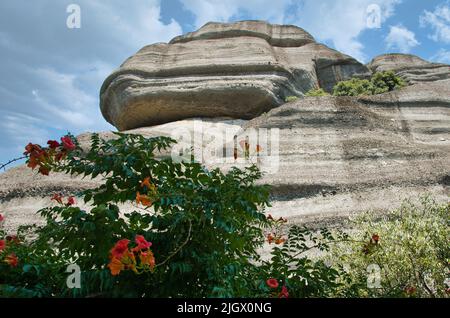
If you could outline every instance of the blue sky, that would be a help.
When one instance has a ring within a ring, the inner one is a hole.
[[[365,63],[377,55],[389,52],[412,53],[426,59],[450,64],[450,0],[229,0],[33,0],[1,0],[0,5],[0,132],[0,163],[21,154],[27,142],[45,143],[47,139],[55,139],[68,131],[76,134],[86,131],[95,131],[113,129],[102,117],[99,110],[99,89],[105,77],[144,45],[159,42],[166,42],[177,35],[194,30],[209,21],[232,21],[248,19],[266,20],[273,23],[295,24],[309,31],[317,40],[352,56]],[[69,14],[66,10],[69,4],[78,4],[81,10],[81,29],[69,29],[65,23]],[[380,9],[380,28],[373,28],[374,24],[367,22],[374,11],[367,8],[374,5]]]

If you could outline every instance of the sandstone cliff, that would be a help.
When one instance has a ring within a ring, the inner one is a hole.
[[[188,148],[194,144],[184,137],[199,133],[204,136],[193,145],[202,150],[206,166],[219,166],[226,169],[235,164],[232,153],[222,150],[226,145],[245,138],[255,129],[278,129],[278,145],[277,169],[266,174],[262,182],[272,184],[273,207],[268,211],[274,215],[288,217],[294,222],[314,222],[332,220],[365,210],[383,211],[398,206],[403,199],[430,193],[439,200],[448,201],[450,192],[450,65],[431,63],[411,55],[389,54],[376,57],[367,65],[316,42],[310,34],[295,26],[272,25],[257,21],[245,21],[231,24],[209,23],[197,31],[174,38],[170,43],[158,43],[143,48],[106,79],[101,90],[101,109],[105,119],[122,131],[150,136],[167,135],[181,139],[181,145]],[[84,180],[61,175],[42,178],[21,165],[0,175],[0,210],[8,215],[6,226],[10,228],[36,221],[34,211],[50,203],[49,198],[55,192],[71,193],[97,185],[98,180]],[[302,97],[308,89],[321,87],[330,91],[335,83],[353,76],[366,77],[380,70],[392,70],[409,81],[409,87],[379,95],[356,98],[338,97]],[[267,154],[272,149],[265,147],[261,160],[263,165],[272,159]],[[211,142],[218,136],[224,136],[222,143],[211,148]],[[284,103],[284,99],[290,95],[300,96],[296,102]],[[84,146],[90,137],[88,132],[78,137]],[[103,132],[102,137],[111,138],[111,132]],[[222,159],[220,165],[213,159]]]

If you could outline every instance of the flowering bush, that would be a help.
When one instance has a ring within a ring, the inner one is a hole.
[[[450,227],[450,204],[437,204],[428,197],[423,197],[418,205],[406,202],[397,210],[393,211],[381,218],[369,213],[364,214],[355,220],[355,225],[348,242],[333,246],[330,259],[334,264],[345,267],[349,278],[338,294],[345,296],[368,297],[448,297],[450,290]]]
[[[61,138],[61,143],[49,140],[47,148],[32,144],[26,146],[27,165],[45,176],[53,171],[92,177],[102,176],[103,183],[99,187],[78,193],[76,197],[65,198],[57,193],[52,196],[54,204],[37,212],[46,220],[45,226],[22,228],[23,244],[19,247],[6,249],[8,267],[17,264],[12,252],[18,257],[18,264],[13,273],[0,272],[0,294],[30,296],[91,296],[204,297],[213,295],[215,289],[234,281],[234,277],[228,270],[230,266],[245,267],[258,257],[255,249],[264,242],[263,229],[267,221],[263,211],[268,204],[269,187],[254,183],[262,175],[255,165],[242,170],[234,168],[225,174],[218,169],[209,171],[196,162],[174,162],[171,158],[154,156],[172,145],[174,141],[165,137],[151,138],[117,133],[117,138],[106,141],[93,134],[90,151],[83,151],[71,135]],[[81,288],[70,290],[65,285],[67,265],[76,263],[82,269]],[[134,205],[134,212],[124,214],[119,211],[119,202]],[[90,211],[79,208],[76,203],[81,200],[90,204]],[[136,245],[130,245],[133,238]]]

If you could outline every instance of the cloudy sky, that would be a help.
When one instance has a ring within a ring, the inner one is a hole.
[[[209,21],[232,21],[248,19],[268,20],[273,23],[295,24],[309,31],[317,40],[352,56],[363,62],[369,62],[372,57],[387,52],[399,52],[415,54],[429,60],[450,63],[450,0],[224,0],[32,0],[0,0],[0,123],[0,164],[23,153],[23,146],[30,141],[42,143],[49,139],[55,139],[68,131],[76,134],[86,131],[113,129],[102,117],[99,110],[99,89],[106,76],[126,59],[143,46],[155,42],[166,42],[176,35],[194,30]],[[72,11],[67,12],[69,4],[77,4],[80,9],[81,23],[80,28],[67,28],[67,20]]]

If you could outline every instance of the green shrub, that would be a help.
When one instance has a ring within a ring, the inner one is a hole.
[[[385,72],[375,73],[370,80],[364,79],[353,78],[347,81],[342,81],[336,84],[333,89],[333,96],[353,96],[370,95],[379,94],[391,91],[406,86],[406,84],[403,79],[395,75],[395,73],[391,71],[387,71]]]
[[[294,227],[285,239],[279,228],[285,221],[266,217],[263,212],[269,203],[269,187],[255,184],[262,174],[255,165],[243,169],[233,168],[225,174],[218,169],[209,171],[197,162],[175,162],[169,157],[154,156],[170,147],[174,141],[166,137],[146,138],[141,136],[116,133],[117,138],[106,141],[93,134],[89,151],[83,151],[72,136],[62,137],[62,144],[49,140],[47,149],[30,143],[26,148],[27,165],[45,176],[56,171],[78,176],[101,177],[102,183],[96,188],[83,191],[75,198],[65,198],[57,193],[53,196],[54,204],[37,212],[46,220],[43,226],[20,227],[17,238],[6,240],[6,233],[0,231],[0,296],[7,297],[228,297],[301,297],[326,295],[335,288],[339,272],[326,266],[323,262],[310,260],[305,253],[314,248],[324,251],[331,236],[326,230],[319,235]],[[66,283],[68,276],[67,267],[71,264],[77,264],[81,270],[81,288],[69,289]],[[266,239],[276,246],[269,261],[261,260],[258,251],[266,240],[262,232],[267,229],[271,231]],[[134,204],[134,212],[124,214],[120,212],[120,203]],[[76,207],[78,198],[93,206],[89,211]],[[278,286],[267,284],[276,279]]]
[[[313,89],[309,91],[305,94],[305,96],[312,97],[326,96],[330,95],[321,88],[317,89]]]
[[[398,209],[380,218],[368,212],[356,219],[356,224],[351,233],[349,242],[341,243],[333,246],[330,259],[335,266],[344,266],[349,275],[341,295],[359,297],[448,297],[450,290],[448,284],[450,277],[450,204],[439,205],[426,197],[421,200],[420,206],[406,202]],[[376,273],[378,266],[380,270],[379,285],[375,283]],[[371,284],[372,288],[368,288],[368,279]]]
[[[347,81],[343,81],[336,84],[333,89],[333,96],[352,96],[369,95],[373,95],[373,88],[372,83],[368,80],[364,79],[364,80],[353,78]]]
[[[289,102],[293,102],[298,100],[298,97],[296,96],[289,96],[285,98],[285,102],[287,103]]]
[[[377,72],[372,76],[371,80],[373,87],[373,94],[379,94],[395,90],[406,86],[405,81],[400,77],[395,75],[394,71],[386,71],[384,72]]]
[[[158,159],[153,155],[171,146],[174,141],[166,137],[146,138],[136,135],[117,134],[117,139],[105,141],[93,134],[91,150],[84,152],[79,148],[68,151],[61,146],[54,149],[34,145],[28,146],[30,153],[28,165],[35,167],[44,175],[54,171],[83,176],[102,176],[103,182],[99,187],[81,192],[77,197],[94,206],[89,212],[75,206],[72,198],[67,200],[55,195],[56,205],[42,209],[38,213],[46,219],[46,225],[34,229],[30,236],[38,236],[31,240],[21,239],[21,244],[8,244],[0,257],[15,254],[19,261],[18,266],[10,266],[2,261],[0,265],[0,295],[77,296],[100,295],[104,296],[193,297],[206,297],[212,295],[214,289],[235,280],[226,270],[232,265],[243,267],[248,266],[250,261],[257,258],[256,248],[265,240],[262,231],[267,219],[262,212],[268,204],[268,186],[254,184],[262,175],[254,165],[243,170],[232,168],[226,175],[218,169],[209,171],[196,162],[174,162],[170,157]],[[153,244],[151,249],[121,254],[114,260],[113,247],[120,249],[121,239],[133,240],[141,236]],[[82,270],[81,289],[68,290],[65,284],[67,264],[76,263]],[[135,211],[122,215],[117,204],[134,202]],[[113,275],[113,269],[122,268],[120,272]],[[64,153],[65,160],[57,159]],[[136,267],[131,261],[135,257]],[[139,261],[142,256],[149,258]]]

